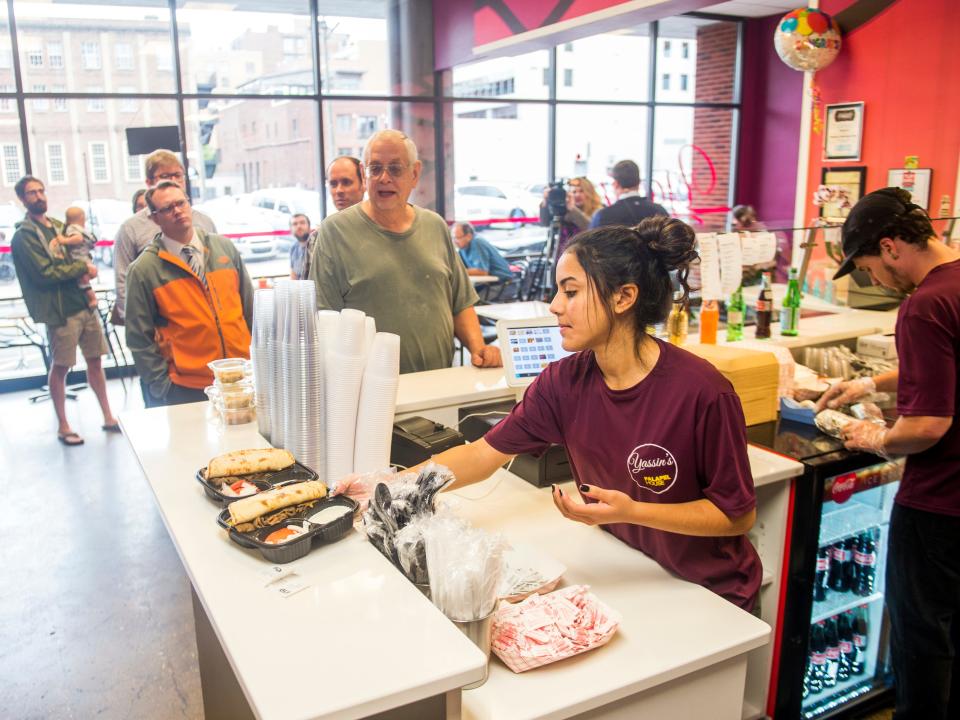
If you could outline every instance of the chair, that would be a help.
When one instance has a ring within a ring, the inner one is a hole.
[[[118,370],[122,385],[125,393],[127,389],[124,369],[130,365],[126,350],[118,335],[116,328],[110,321],[116,300],[115,296],[98,296],[97,312],[100,318],[108,348],[109,354]],[[119,350],[119,357],[116,350]]]
[[[550,261],[542,256],[535,256],[527,259],[518,291],[517,299],[523,301],[538,300],[542,294],[542,289],[550,285],[550,279],[547,274],[550,268]]]

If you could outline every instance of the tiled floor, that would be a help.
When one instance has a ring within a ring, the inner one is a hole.
[[[25,393],[0,395],[0,488],[3,498],[0,552],[0,719],[128,718],[146,719],[202,718],[203,714],[188,580],[164,528],[148,486],[124,437],[101,432],[101,419],[93,393],[87,390],[67,406],[74,428],[86,438],[86,445],[68,449],[57,442],[51,403],[30,404]],[[108,383],[115,412],[143,406],[137,384],[128,382],[129,395],[117,379]]]

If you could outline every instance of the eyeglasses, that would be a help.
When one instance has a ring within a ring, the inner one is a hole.
[[[171,215],[174,211],[182,209],[188,206],[189,202],[185,199],[173,202],[169,205],[162,208],[157,208],[153,213],[160,215]]]
[[[406,172],[408,165],[398,162],[392,162],[385,166],[381,163],[370,163],[365,166],[365,174],[370,179],[374,179],[380,177],[386,171],[392,178],[399,178]]]
[[[174,173],[165,173],[156,175],[156,179],[157,178],[162,181],[169,181],[182,180],[185,176],[183,172],[176,172]]]

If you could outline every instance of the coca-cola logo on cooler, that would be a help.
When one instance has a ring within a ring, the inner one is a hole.
[[[675,482],[678,474],[677,464],[674,457],[670,451],[658,445],[649,443],[639,445],[634,448],[628,457],[627,464],[630,475],[637,486],[657,494],[661,494],[669,490]]]
[[[831,496],[833,501],[839,504],[843,503],[850,499],[857,486],[857,476],[856,472],[852,472],[836,477],[833,481],[831,492]]]

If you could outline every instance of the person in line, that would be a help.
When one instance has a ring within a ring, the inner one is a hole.
[[[447,224],[438,214],[407,202],[419,180],[422,166],[414,142],[397,130],[381,130],[370,137],[364,151],[368,196],[360,203],[327,217],[319,227],[309,277],[316,282],[319,309],[360,309],[375,319],[378,330],[400,335],[400,372],[406,373],[450,367],[452,361],[455,335],[469,352],[474,366],[489,367],[502,365],[498,347],[485,345],[474,306],[479,299],[449,238]]]
[[[129,267],[126,309],[126,338],[144,389],[147,407],[205,401],[204,388],[213,383],[213,375],[207,364],[214,360],[229,357],[249,357],[253,304],[253,287],[239,252],[230,240],[194,227],[189,202],[182,187],[175,182],[164,182],[148,191],[145,197],[153,218],[160,230],[155,239]]]
[[[291,217],[290,231],[296,242],[290,247],[290,278],[296,280],[303,280],[308,279],[308,242],[311,236],[311,226],[309,218],[305,214],[297,213]]]
[[[474,226],[468,222],[455,222],[451,229],[452,240],[458,249],[460,257],[466,268],[468,275],[479,276],[487,275],[494,276],[501,282],[513,279],[513,273],[508,263],[496,248],[483,238],[477,235]]]
[[[116,293],[116,300],[111,316],[111,322],[115,325],[123,325],[126,290],[126,278],[128,267],[153,240],[160,231],[149,208],[145,207],[123,223],[117,231],[114,247],[114,262]],[[185,171],[176,154],[166,150],[158,150],[148,155],[144,162],[147,189],[158,186],[161,182],[173,182],[186,191],[186,176]],[[208,233],[215,233],[216,229],[212,220],[200,211],[191,209],[194,225]]]
[[[590,227],[594,228],[611,225],[619,225],[634,226],[644,218],[659,215],[668,216],[667,211],[661,205],[654,203],[640,194],[640,174],[638,165],[630,160],[623,160],[616,163],[611,171],[612,185],[617,198],[615,203],[596,212],[591,221]]]
[[[68,207],[65,213],[66,226],[62,237],[51,242],[51,252],[60,252],[69,259],[80,260],[94,264],[94,259],[92,254],[97,242],[96,238],[86,230],[86,216],[84,210],[78,207]],[[85,275],[78,280],[78,285],[83,292],[89,307],[95,309],[98,305],[98,299],[91,285],[90,277]]]
[[[751,205],[741,204],[733,207],[731,211],[734,231],[745,232],[764,231],[766,228],[763,223],[758,221],[756,210]]]
[[[459,487],[484,479],[518,453],[543,453],[552,443],[565,446],[580,497],[570,497],[554,486],[552,499],[564,517],[590,525],[599,525],[623,542],[647,554],[679,577],[702,585],[747,611],[754,610],[762,576],[759,556],[745,535],[756,519],[756,499],[747,451],[745,422],[739,398],[730,383],[708,362],[648,334],[646,329],[665,320],[674,297],[670,271],[676,271],[685,298],[689,290],[686,279],[689,264],[696,259],[694,230],[683,222],[663,216],[644,219],[638,226],[601,228],[581,233],[561,257],[556,273],[558,291],[549,308],[558,320],[564,349],[576,353],[546,366],[510,414],[478,441],[440,453],[432,459],[452,469]]]
[[[554,257],[556,259],[560,257],[575,235],[588,228],[593,217],[598,210],[603,207],[603,203],[592,182],[585,177],[577,177],[567,181],[568,190],[566,204],[566,212],[563,217]],[[552,219],[549,207],[546,205],[549,187],[544,190],[544,196],[540,206],[540,226],[550,226]]]
[[[66,376],[76,361],[77,346],[82,350],[86,366],[87,381],[97,397],[103,416],[102,430],[109,432],[120,432],[120,428],[110,408],[101,357],[108,351],[99,315],[90,307],[77,281],[84,276],[95,277],[98,269],[92,262],[81,259],[72,259],[51,251],[51,245],[63,239],[63,223],[46,215],[48,207],[43,182],[28,174],[15,184],[15,193],[26,209],[26,215],[11,239],[11,251],[24,300],[33,321],[46,325],[52,362],[49,369],[48,386],[58,422],[57,436],[60,442],[67,446],[81,445],[85,441],[71,426],[66,415]]]
[[[360,160],[351,156],[341,156],[332,161],[327,170],[327,183],[337,211],[341,211],[362,202],[366,188],[364,181],[362,164]]]
[[[896,699],[895,720],[943,720],[960,717],[960,422],[960,254],[939,240],[927,215],[901,188],[886,188],[867,194],[852,209],[842,228],[843,261],[834,279],[841,278],[856,268],[867,273],[874,284],[909,294],[899,309],[895,334],[900,368],[874,377],[837,383],[820,398],[817,410],[856,402],[875,391],[896,392],[899,418],[891,428],[864,421],[853,423],[842,431],[846,447],[885,456],[906,455],[906,465],[890,518],[886,575],[886,598],[891,624],[891,651]]]
[[[136,191],[132,197],[132,212],[135,214],[141,211],[146,205],[145,195],[147,191],[147,188],[141,188]]]

